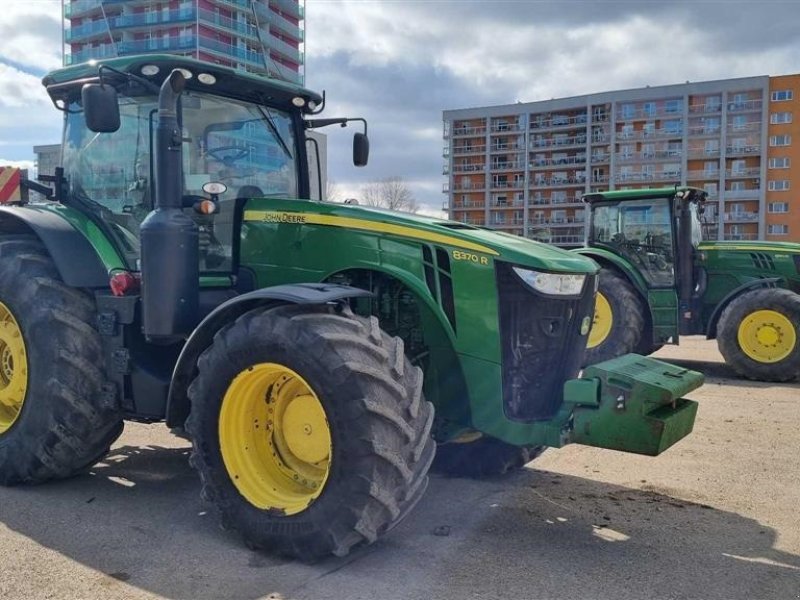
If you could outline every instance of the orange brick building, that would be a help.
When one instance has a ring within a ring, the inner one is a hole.
[[[800,241],[800,201],[792,201],[800,186],[800,74],[774,77],[764,76],[634,89],[538,102],[444,111],[445,207],[451,219],[495,228],[560,245],[576,245],[583,241],[584,211],[580,198],[583,192],[686,184],[707,189],[709,198],[707,213],[710,234],[717,239]]]

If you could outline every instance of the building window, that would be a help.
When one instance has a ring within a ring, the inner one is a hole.
[[[788,213],[789,208],[789,204],[786,202],[772,202],[768,204],[768,213]]]
[[[679,120],[669,120],[664,122],[664,129],[667,133],[672,134],[680,134],[682,131],[682,122]]]
[[[656,107],[655,102],[645,102],[643,111],[645,116],[655,116],[656,111]]]
[[[787,146],[791,144],[791,135],[787,134],[779,135],[770,136],[769,140],[770,146],[774,147],[781,146]]]
[[[732,120],[732,125],[734,130],[742,130],[747,128],[748,124],[746,115],[735,115]]]
[[[768,191],[787,191],[790,189],[789,180],[769,180],[768,183]]]
[[[681,100],[677,99],[672,100],[667,100],[665,104],[665,113],[681,113]]]
[[[622,104],[622,117],[628,119],[634,117],[636,112],[635,104]]]
[[[768,227],[768,234],[775,235],[788,235],[788,225],[784,224],[769,224]]]
[[[778,91],[773,91],[771,94],[771,101],[787,101],[793,99],[793,90],[780,90]]]
[[[784,124],[792,122],[792,112],[779,112],[777,113],[770,113],[770,124]]]
[[[768,166],[771,169],[775,169],[790,168],[790,157],[776,157],[769,159]]]

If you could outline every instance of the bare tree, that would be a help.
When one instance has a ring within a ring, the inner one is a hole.
[[[416,201],[411,191],[403,178],[397,176],[394,176],[370,182],[362,188],[362,200],[364,205],[382,208],[395,211],[416,212],[418,208]]]
[[[329,179],[326,181],[325,200],[332,202],[343,202],[343,195],[341,190],[338,184],[333,180]]]

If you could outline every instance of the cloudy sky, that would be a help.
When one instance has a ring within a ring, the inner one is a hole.
[[[390,176],[404,177],[421,204],[436,210],[442,204],[442,110],[531,101],[610,90],[713,79],[800,72],[800,0],[613,1],[593,0],[527,1],[410,0],[349,2],[306,0],[306,86],[318,90],[327,89],[328,107],[324,116],[364,116],[370,121],[371,165],[360,170],[352,166],[349,130],[329,129],[329,176],[345,195],[356,195],[365,181]],[[60,0],[0,0],[0,165],[32,160],[32,144],[59,142],[60,116],[51,106],[38,81],[47,70],[61,64]]]

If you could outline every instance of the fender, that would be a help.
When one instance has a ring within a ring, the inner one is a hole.
[[[215,334],[225,325],[251,309],[259,307],[271,307],[292,304],[324,304],[359,297],[368,297],[373,294],[365,290],[341,285],[313,283],[304,283],[273,286],[246,293],[230,299],[220,305],[204,318],[189,337],[181,352],[174,369],[167,400],[166,415],[166,424],[171,427],[181,427],[189,413],[188,386],[195,375],[197,362],[201,353],[210,345]]]
[[[612,252],[600,248],[584,247],[572,251],[588,257],[594,260],[600,264],[609,263],[623,273],[637,290],[646,302],[647,300],[648,287],[646,282],[642,275],[627,262],[618,255]]]
[[[706,334],[707,339],[715,339],[717,335],[717,327],[720,316],[729,303],[737,297],[746,292],[752,289],[761,288],[776,287],[784,280],[778,276],[777,278],[770,278],[756,279],[741,285],[733,290],[720,301],[715,308],[710,318]]]
[[[94,248],[84,235],[76,229],[64,218],[50,211],[44,210],[35,210],[24,207],[1,206],[0,211],[0,233],[33,233],[44,245],[53,261],[64,283],[70,287],[85,288],[107,288],[109,284],[108,272]]]

